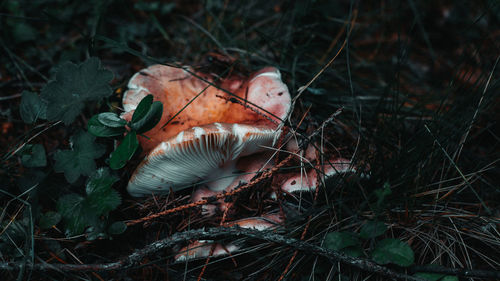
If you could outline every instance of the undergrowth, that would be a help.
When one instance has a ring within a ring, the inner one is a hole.
[[[475,273],[469,280],[492,280],[500,274],[499,190],[500,175],[499,100],[500,6],[497,1],[321,1],[126,1],[9,0],[0,2],[0,147],[0,271],[5,280],[281,280],[388,280],[376,270],[364,270],[322,255],[312,248],[299,249],[278,241],[250,236],[216,237],[216,242],[242,244],[242,250],[224,257],[174,263],[174,255],[189,242],[190,236],[162,251],[144,255],[127,270],[51,270],[46,264],[86,264],[93,266],[116,262],[157,241],[188,231],[219,226],[222,214],[212,217],[202,216],[199,206],[135,224],[129,222],[187,204],[193,188],[163,196],[141,199],[130,197],[124,188],[143,155],[136,139],[158,122],[162,105],[144,100],[144,113],[128,123],[118,117],[122,110],[121,99],[131,75],[152,64],[189,65],[200,71],[223,76],[229,72],[249,73],[269,65],[278,67],[296,105],[285,127],[290,135],[350,158],[357,172],[324,180],[317,193],[289,194],[278,200],[264,199],[272,192],[273,175],[234,197],[233,220],[281,211],[287,217],[284,228],[273,233],[362,260],[374,261],[395,272],[429,280],[459,280],[450,269],[472,269]],[[299,170],[299,161],[279,171]],[[341,112],[330,122],[324,122],[335,112]],[[287,157],[287,152],[279,154],[279,161]]]

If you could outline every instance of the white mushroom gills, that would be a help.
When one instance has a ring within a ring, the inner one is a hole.
[[[171,189],[175,191],[188,187],[197,182],[204,182],[212,191],[219,191],[225,189],[237,176],[233,174],[235,162],[238,157],[248,155],[262,151],[267,147],[271,146],[276,134],[280,132],[270,128],[239,124],[217,123],[208,125],[196,127],[182,132],[166,141],[159,144],[142,162],[130,180],[127,189],[130,194],[137,197],[158,193],[168,193]]]

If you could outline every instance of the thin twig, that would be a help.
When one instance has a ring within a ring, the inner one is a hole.
[[[215,195],[206,199],[201,200],[170,209],[141,218],[135,220],[131,220],[126,222],[127,226],[129,226],[144,222],[164,216],[199,206],[204,205],[208,203],[214,202],[221,199],[232,196],[236,194],[244,191],[254,186],[264,180],[270,177],[275,173],[281,168],[289,163],[293,158],[293,154],[291,154],[277,165],[263,173],[257,178],[245,184],[230,192]]]

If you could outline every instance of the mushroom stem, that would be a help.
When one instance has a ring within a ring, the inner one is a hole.
[[[236,160],[230,160],[232,161],[227,161],[224,165],[220,167],[208,176],[207,181],[205,185],[213,192],[220,192],[226,189],[234,180],[237,176],[236,171],[237,171],[236,166]]]

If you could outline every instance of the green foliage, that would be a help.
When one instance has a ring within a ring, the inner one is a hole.
[[[425,280],[432,281],[458,281],[458,277],[454,276],[447,275],[442,273],[419,272],[418,272],[413,275],[416,277],[421,278]],[[428,266],[436,268],[440,268],[440,266],[435,264],[430,264],[432,265],[428,265]]]
[[[99,122],[103,125],[107,127],[116,128],[123,128],[127,123],[125,120],[120,118],[116,113],[109,112],[106,112],[96,115]]]
[[[96,165],[94,159],[98,158],[104,154],[105,150],[103,146],[94,142],[95,137],[86,132],[80,131],[70,138],[71,149],[67,150],[57,151],[54,156],[55,161],[54,170],[57,172],[63,172],[68,182],[73,183],[82,175],[91,175],[96,169]]]
[[[153,97],[150,93],[142,99],[137,106],[133,114],[131,122],[134,123],[139,121],[140,120],[145,117],[151,106],[153,102]]]
[[[386,202],[388,195],[389,197],[392,193],[390,186],[391,185],[387,182],[385,183],[384,183],[383,187],[375,190],[374,193],[377,199],[376,204],[376,211],[381,210]]]
[[[441,281],[459,281],[459,278],[456,276],[445,276],[441,279],[439,280]]]
[[[111,155],[110,161],[109,162],[109,166],[113,169],[119,169],[125,166],[125,165],[131,158],[137,149],[139,145],[137,138],[136,131],[130,131],[126,136],[122,142]]]
[[[432,281],[437,281],[444,277],[445,275],[446,274],[432,273],[426,273],[420,272],[413,275],[416,277],[417,277],[421,278],[425,280]]]
[[[359,240],[357,234],[349,232],[331,232],[326,235],[324,242],[324,246],[329,249],[343,252],[343,253],[352,257],[358,257],[363,255]]]
[[[378,221],[367,221],[362,227],[360,231],[360,237],[364,239],[374,238],[383,234],[387,229],[386,225],[382,222]]]
[[[57,210],[61,215],[65,224],[66,231],[66,235],[69,236],[80,234],[88,227],[92,227],[94,233],[98,234],[104,232],[103,225],[109,213],[121,204],[121,197],[117,191],[112,189],[112,185],[119,179],[115,176],[110,174],[109,170],[105,168],[100,168],[88,181],[86,185],[86,196],[82,196],[78,194],[74,193],[63,196],[57,201]]]
[[[130,130],[115,151],[110,154],[109,166],[113,169],[122,169],[132,157],[139,146],[137,135],[152,129],[157,125],[161,118],[163,110],[163,105],[158,101],[153,102],[153,95],[148,95],[141,100],[133,114],[132,121],[128,122],[120,118],[116,113],[106,112],[95,115],[88,121],[88,131],[92,134],[99,137],[112,137],[122,135],[126,132],[126,124]]]
[[[62,217],[61,216],[59,213],[51,211],[48,211],[40,216],[40,218],[39,225],[41,229],[48,229],[56,225],[60,222]]]
[[[100,119],[105,119],[99,117],[103,114],[114,114],[116,113],[106,112],[95,115],[91,118],[87,124],[88,132],[98,137],[110,137],[119,136],[123,135],[126,131],[125,126],[126,120],[124,125],[117,127],[118,122],[114,122],[112,127],[101,122]],[[107,124],[111,124],[111,122],[106,122]]]
[[[87,202],[92,211],[98,215],[104,214],[114,209],[120,204],[121,200],[119,193],[115,190],[110,187],[119,179],[115,176],[110,174],[109,170],[106,168],[100,168],[88,181],[86,185]]]
[[[324,247],[333,250],[343,252],[343,253],[352,257],[358,257],[363,256],[363,251],[360,239],[370,239],[382,235],[387,229],[384,223],[376,221],[367,221],[362,227],[359,235],[351,232],[331,232],[326,235],[324,242]],[[414,253],[408,244],[397,239],[389,238],[377,242],[374,249],[371,252],[371,256],[377,263],[384,264],[391,263],[403,266],[408,266],[412,264],[414,260]]]
[[[349,232],[332,232],[327,234],[325,238],[324,245],[326,248],[338,251],[351,246],[358,245],[359,243],[359,239],[357,238],[357,234]]]
[[[28,124],[31,124],[35,122],[39,119],[46,119],[46,110],[47,104],[42,100],[38,94],[27,91],[23,91],[22,95],[20,107],[20,114],[24,122]]]
[[[160,121],[162,115],[163,109],[161,102],[157,101],[149,105],[147,108],[146,114],[142,117],[132,121],[131,126],[132,129],[137,131],[138,134],[140,134],[150,130]]]
[[[412,265],[414,262],[414,255],[413,251],[408,244],[400,240],[392,238],[387,238],[377,243],[375,248],[372,253],[372,257],[374,261],[380,264],[388,264],[390,263],[405,267]]]
[[[84,106],[86,101],[96,101],[111,95],[112,90],[109,84],[113,77],[113,73],[101,67],[100,59],[95,58],[91,58],[86,61],[78,65],[68,62],[61,65],[57,70],[55,80],[50,82],[42,89],[41,96],[47,103],[47,119],[51,121],[56,121],[61,120],[67,125],[73,122],[76,117],[80,114]]]
[[[39,144],[28,144],[23,147],[23,148],[19,153],[21,157],[21,161],[23,165],[24,166],[30,168],[38,167],[42,167],[46,166],[47,163],[45,151],[43,145]]]

